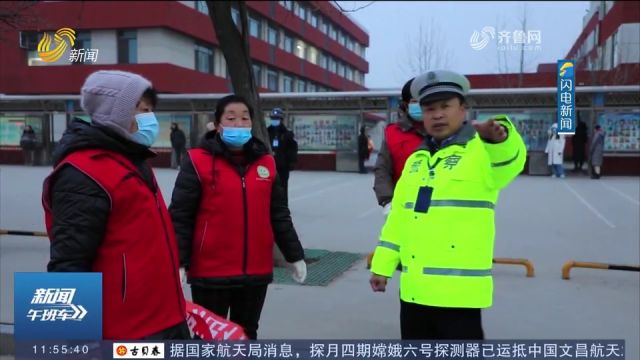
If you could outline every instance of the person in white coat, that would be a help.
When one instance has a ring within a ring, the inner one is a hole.
[[[548,131],[548,139],[546,148],[545,152],[548,156],[548,165],[550,166],[552,173],[552,177],[564,178],[565,177],[563,165],[563,160],[565,144],[566,140],[565,135],[561,135],[557,133],[557,124],[553,124]]]

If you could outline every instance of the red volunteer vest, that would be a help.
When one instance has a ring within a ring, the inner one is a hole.
[[[95,181],[108,195],[111,201],[111,209],[104,238],[92,266],[92,271],[103,273],[103,339],[140,339],[185,321],[186,306],[178,273],[177,243],[171,220],[159,188],[156,194],[147,186],[136,167],[121,154],[104,150],[81,150],[73,153],[66,157],[45,180],[43,200],[47,230],[50,240],[53,220],[50,199],[50,179],[65,163],[73,166]]]
[[[395,184],[400,177],[406,161],[410,155],[414,152],[423,140],[423,137],[413,129],[407,131],[403,131],[398,124],[394,123],[386,127],[385,132],[385,139],[393,164],[393,180]]]
[[[250,275],[272,275],[273,262],[272,255],[274,239],[271,223],[271,193],[276,174],[275,161],[272,155],[265,155],[248,165],[245,176],[241,177],[235,167],[222,157],[212,155],[204,149],[193,149],[188,152],[200,182],[202,191],[199,211],[196,220],[192,245],[192,257],[188,276],[198,278],[223,278]]]

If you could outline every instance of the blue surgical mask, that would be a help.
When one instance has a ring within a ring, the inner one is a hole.
[[[271,119],[270,123],[271,125],[276,127],[280,125],[281,124],[281,120],[279,119]]]
[[[138,129],[136,132],[132,134],[134,141],[145,146],[150,147],[155,141],[158,135],[159,131],[159,124],[157,118],[153,112],[146,112],[144,113],[140,113],[135,115],[135,119],[137,123]]]
[[[231,147],[236,148],[240,148],[244,146],[252,137],[251,128],[229,127],[224,127],[222,133],[222,139],[224,143]]]
[[[422,121],[422,112],[420,104],[416,103],[409,103],[408,108],[408,114],[413,121],[420,122]]]

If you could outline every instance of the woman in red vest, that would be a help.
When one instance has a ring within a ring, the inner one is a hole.
[[[147,160],[156,154],[149,149],[158,135],[159,125],[153,111],[158,99],[150,81],[136,74],[119,71],[97,71],[87,78],[81,90],[81,106],[90,117],[90,122],[76,118],[68,127],[54,153],[55,170],[44,182],[42,200],[45,211],[47,230],[51,242],[49,262],[47,268],[49,272],[102,272],[103,338],[111,340],[135,340],[190,339],[189,329],[186,322],[185,303],[179,276],[178,249],[171,220],[152,170]]]
[[[398,111],[398,121],[387,126],[385,130],[385,137],[378,156],[375,169],[374,191],[376,195],[379,205],[383,207],[383,211],[385,215],[388,213],[396,182],[399,179],[407,159],[417,148],[419,144],[423,141],[426,132],[423,125],[420,105],[414,100],[411,97],[410,89],[413,78],[403,86],[401,94],[401,101]]]
[[[265,145],[251,134],[253,110],[245,99],[236,95],[229,95],[218,102],[215,113],[215,131],[207,132],[200,146],[189,151],[181,166],[175,185],[169,210],[175,227],[180,249],[181,266],[186,268],[194,302],[225,318],[230,311],[230,320],[242,326],[250,339],[256,339],[259,319],[266,295],[268,284],[273,280],[273,241],[278,245],[289,265],[294,280],[300,283],[304,282],[306,274],[303,249],[293,225],[283,189],[278,179],[274,159]]]

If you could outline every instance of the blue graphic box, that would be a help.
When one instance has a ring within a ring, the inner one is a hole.
[[[14,277],[14,308],[15,336],[16,340],[102,340],[102,273],[61,273],[15,272]]]

